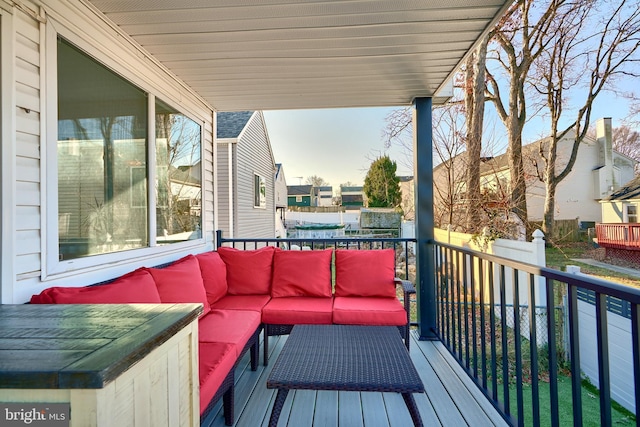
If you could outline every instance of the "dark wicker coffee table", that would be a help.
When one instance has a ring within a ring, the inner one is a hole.
[[[271,415],[269,426],[276,426],[289,389],[317,390],[396,392],[402,394],[415,426],[423,425],[412,393],[424,393],[424,387],[398,331],[396,326],[308,325],[297,325],[293,329],[274,365],[267,381],[267,387],[278,391]]]

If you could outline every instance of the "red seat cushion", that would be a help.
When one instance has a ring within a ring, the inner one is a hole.
[[[160,303],[161,299],[152,276],[144,269],[139,269],[122,276],[109,284],[80,287],[53,287],[43,290],[39,295],[31,296],[31,303],[36,304],[105,304]]]
[[[234,248],[224,247],[220,247],[217,251],[227,267],[227,279],[228,293],[232,295],[249,295],[270,294],[274,247],[269,246],[256,250],[239,250]]]
[[[261,323],[261,314],[255,311],[229,310],[211,310],[207,315],[199,319],[198,325],[199,333],[198,340],[201,342],[220,342],[233,344],[236,348],[236,356],[240,355],[246,344]]]
[[[201,342],[198,344],[199,356],[199,374],[200,396],[200,414],[202,414],[228,374],[234,367],[237,357],[234,345],[226,343],[213,343]]]
[[[291,297],[296,296],[319,297],[331,297],[331,267],[332,249],[311,251],[277,250],[274,255],[273,266],[273,275],[271,293],[271,297]]]
[[[264,306],[268,303],[271,298],[269,295],[227,295],[222,298],[211,305],[211,309],[243,310],[251,310],[261,312]]]
[[[281,298],[272,298],[262,310],[262,319],[263,323],[288,325],[295,324],[332,324],[332,298],[304,297],[283,297]]]
[[[363,325],[388,326],[401,326],[407,324],[407,315],[402,304],[397,298],[369,297],[335,297],[333,307],[333,324],[340,324]]]
[[[342,297],[356,296],[365,297],[396,297],[396,290],[394,281],[395,273],[395,251],[391,249],[381,249],[379,250],[336,250],[335,257],[335,268],[336,272],[335,295]]]
[[[203,282],[205,288],[207,299],[210,305],[219,300],[226,295],[228,290],[226,278],[227,273],[225,264],[222,260],[217,252],[213,251],[211,252],[203,253],[196,255],[199,264]]]
[[[208,302],[198,261],[192,254],[180,259],[165,268],[149,268],[147,269],[155,281],[160,298],[163,303],[202,303],[204,307],[201,317],[207,314],[210,310],[210,306]]]

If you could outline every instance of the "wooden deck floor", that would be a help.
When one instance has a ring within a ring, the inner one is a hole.
[[[426,394],[414,395],[425,426],[503,426],[507,425],[501,417],[457,364],[440,342],[417,341],[414,335],[411,347],[411,357],[425,385]],[[288,396],[278,425],[295,427],[312,426],[380,427],[393,426],[403,427],[413,425],[401,395],[393,393],[372,393],[313,391],[291,391]],[[236,372],[235,415],[235,426],[257,427],[267,425],[276,391],[266,389],[266,379],[275,360],[286,340],[286,336],[269,338],[272,350],[271,363],[266,369],[261,363],[255,373],[248,368],[248,356],[243,359]],[[225,426],[222,411],[219,405],[204,422],[203,426]]]

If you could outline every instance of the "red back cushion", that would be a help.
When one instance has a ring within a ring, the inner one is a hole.
[[[273,268],[273,275],[271,297],[291,297],[296,296],[319,297],[331,297],[331,267],[332,249],[311,251],[307,250],[302,251],[292,250],[287,251],[277,250],[274,255]]]
[[[270,294],[273,257],[275,247],[268,246],[257,250],[239,250],[234,248],[224,247],[220,247],[217,251],[227,267],[227,279],[228,293],[232,295],[249,295]]]
[[[201,317],[207,314],[210,310],[210,306],[207,299],[199,264],[197,259],[193,255],[189,255],[181,259],[164,268],[149,268],[147,269],[153,277],[162,303],[201,303],[205,306]]]
[[[98,304],[157,303],[161,302],[155,283],[150,273],[143,269],[139,269],[122,276],[109,284],[81,287],[54,287],[46,289],[40,294],[32,296],[31,303],[38,304]]]
[[[222,260],[217,252],[213,251],[196,255],[199,264],[207,298],[209,304],[213,304],[227,294],[227,285],[226,276],[227,272],[225,263]]]
[[[379,250],[336,250],[335,266],[336,270],[336,278],[335,295],[343,297],[352,296],[375,297],[395,297],[396,293],[394,280],[395,274],[395,253],[393,249],[381,249]]]

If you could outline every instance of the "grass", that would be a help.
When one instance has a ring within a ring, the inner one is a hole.
[[[609,269],[601,268],[578,262],[573,260],[575,258],[590,258],[588,253],[592,248],[588,243],[575,243],[572,244],[554,247],[548,247],[546,250],[546,261],[547,267],[564,271],[566,271],[566,265],[578,265],[583,273],[592,275],[604,280],[615,282],[630,286],[640,287],[640,279],[621,273]]]
[[[600,411],[598,390],[592,385],[587,382],[583,381],[582,386],[582,406],[583,426],[600,426]],[[571,379],[564,375],[559,375],[558,382],[559,420],[561,426],[573,425]],[[550,387],[548,383],[540,382],[539,386],[541,426],[551,425]],[[634,415],[616,402],[612,402],[612,425],[622,426],[629,425],[635,425],[636,420]],[[532,390],[530,384],[523,384],[523,398],[525,419],[523,425],[533,425],[532,406],[531,402]],[[516,408],[516,385],[510,385],[510,397],[514,399],[511,403],[512,408]]]

